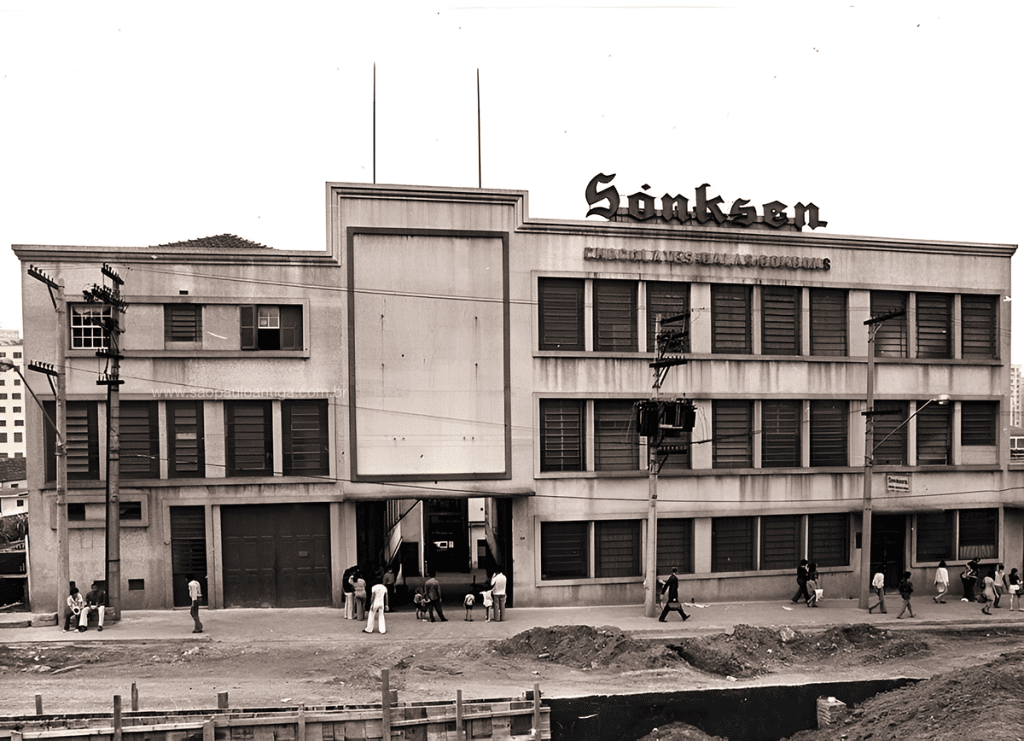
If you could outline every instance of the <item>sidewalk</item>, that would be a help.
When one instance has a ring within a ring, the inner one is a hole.
[[[814,609],[787,601],[711,603],[701,607],[683,605],[690,618],[684,623],[672,612],[665,623],[644,616],[643,605],[508,609],[503,623],[486,622],[481,607],[473,610],[473,622],[464,621],[465,610],[459,605],[445,606],[447,623],[418,622],[411,609],[387,614],[387,638],[362,634],[365,623],[344,619],[342,610],[331,608],[251,609],[202,610],[203,634],[194,634],[188,609],[122,612],[122,619],[99,632],[93,627],[85,633],[65,632],[54,623],[54,614],[0,613],[0,640],[7,642],[33,642],[187,640],[231,642],[266,641],[419,640],[500,640],[532,628],[568,625],[612,626],[644,638],[704,635],[731,631],[738,623],[767,628],[789,627],[803,631],[824,630],[833,625],[864,623],[893,630],[919,626],[961,628],[991,626],[995,628],[1024,627],[1024,611],[1009,612],[1007,595],[991,616],[982,614],[981,605],[952,598],[945,604],[935,604],[929,594],[914,598],[915,618],[895,619],[903,605],[898,594],[888,595],[888,615],[857,609],[857,600],[826,600]]]

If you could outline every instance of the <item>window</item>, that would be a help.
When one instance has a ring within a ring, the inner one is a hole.
[[[998,509],[985,509],[960,510],[958,514],[959,526],[959,559],[994,559],[998,557]]]
[[[754,517],[734,517],[730,518],[712,518],[712,563],[711,568],[713,572],[730,572],[754,570]]]
[[[659,464],[661,468],[661,473],[691,469],[691,431],[682,431],[676,436],[663,438],[658,449]]]
[[[15,392],[11,394],[11,399],[14,400],[19,400],[23,397],[22,396],[20,392]]]
[[[540,401],[541,433],[541,471],[585,471],[583,437],[583,401],[574,399],[549,399]]]
[[[18,359],[18,358],[22,358],[22,352],[18,351],[14,351],[16,352],[13,352],[13,358]]]
[[[964,359],[998,359],[998,319],[997,311],[999,300],[998,296],[964,295],[961,298],[961,354]]]
[[[924,513],[916,515],[916,560],[920,562],[936,562],[947,559],[953,559],[954,554],[955,510],[946,512]]]
[[[681,518],[666,518],[657,520],[657,574],[669,574],[673,567],[677,568],[679,573],[694,573],[693,550],[693,520]]]
[[[907,425],[903,424],[907,417],[907,402],[885,401],[875,403],[873,421],[873,453],[874,465],[906,465],[906,437]]]
[[[689,319],[690,315],[690,287],[688,283],[674,282],[647,282],[646,286],[647,300],[647,351],[654,353],[657,348],[655,335],[656,321],[659,313],[663,321],[678,316],[683,317],[663,329],[673,332],[678,332],[678,348],[671,348],[670,353],[690,353]]]
[[[266,351],[285,350],[303,350],[303,340],[302,307],[293,305],[268,306],[245,305],[240,307],[241,349]]]
[[[917,293],[916,298],[917,354],[918,358],[935,358],[939,359],[952,357],[952,318],[953,298],[952,294]]]
[[[570,279],[540,278],[538,286],[539,292],[539,350],[584,350],[584,280]]]
[[[190,304],[165,304],[164,309],[164,342],[201,342],[203,337],[202,322],[202,306]]]
[[[595,577],[622,577],[639,576],[641,572],[641,522],[637,520],[625,520],[623,521],[598,521],[594,523],[595,531]]]
[[[634,352],[638,349],[636,308],[637,304],[637,283],[630,281],[596,280],[594,284],[593,334],[595,351],[622,352]]]
[[[95,402],[68,401],[67,405],[66,421],[67,476],[69,481],[80,480],[100,480],[97,406]],[[56,481],[56,430],[49,422],[45,420],[46,434],[46,477],[48,481]],[[45,402],[44,406],[50,420],[55,419],[55,406],[53,402]]]
[[[998,402],[961,402],[961,446],[995,446],[997,442]]]
[[[810,467],[833,466],[849,466],[848,442],[849,422],[849,405],[848,401],[814,400],[810,402]]]
[[[22,412],[22,407],[18,406],[14,406],[12,409],[12,413],[17,414],[23,413]]]
[[[86,517],[86,508],[84,503],[67,503],[67,517],[68,521],[85,521]]]
[[[99,350],[107,348],[107,333],[104,326],[112,320],[112,307],[104,305],[81,304],[69,306],[71,349],[90,349]]]
[[[712,405],[713,427],[713,468],[752,468],[752,406],[750,401],[715,400]]]
[[[766,286],[761,289],[762,344],[761,353],[767,355],[801,355],[801,327],[800,323],[801,303],[801,289],[784,286]]]
[[[589,571],[589,522],[541,522],[541,580],[558,579],[587,578]]]
[[[906,315],[875,324],[875,357],[907,357],[907,332]],[[873,291],[870,298],[871,304],[870,309],[872,317],[880,316],[899,310],[905,310],[907,305],[907,294],[895,292],[881,292]]]
[[[143,591],[145,588],[145,579],[128,579],[128,591]]]
[[[726,353],[747,354],[751,353],[751,288],[741,285],[711,285],[712,321],[712,353]]]
[[[123,520],[142,521],[142,505],[141,501],[119,501],[119,519]]]
[[[23,432],[13,432],[13,443],[23,443]]]
[[[808,560],[822,567],[848,566],[850,562],[849,539],[849,516],[845,512],[808,515]]]
[[[168,474],[169,478],[186,477],[205,477],[205,449],[203,403],[199,401],[173,401],[168,403],[166,408],[168,451]]]
[[[917,427],[917,465],[948,465],[951,461],[952,436],[951,421],[951,405],[941,405],[937,403],[932,403],[924,406],[925,402],[918,402]]]
[[[916,515],[916,561],[921,562],[935,562],[948,559],[968,560],[973,558],[982,559],[994,559],[998,557],[998,509],[992,508],[926,513]]]
[[[135,401],[126,401],[120,403],[120,474],[124,479],[155,478],[160,477],[158,419],[156,402]]]
[[[273,450],[271,402],[227,402],[225,406],[227,427],[227,476],[266,476],[273,474]]]
[[[15,377],[13,385],[16,386],[20,386],[21,384],[21,379]]]
[[[633,401],[594,401],[594,466],[597,471],[637,471],[639,467],[639,438],[635,421],[635,410]]]
[[[0,443],[7,443],[8,441],[8,433],[4,432],[0,434]]]
[[[847,291],[835,289],[814,289],[809,290],[810,306],[810,351],[812,356],[844,356],[848,354],[847,340],[848,334],[847,308],[848,296]]]
[[[327,476],[329,471],[328,405],[326,400],[282,400],[283,448],[283,475]]]
[[[801,463],[801,439],[800,435],[802,402],[798,401],[782,400],[764,400],[762,404],[762,421],[761,425],[762,437],[761,465],[766,468],[773,467],[799,467]]]
[[[781,515],[779,516],[765,516],[760,518],[761,534],[761,553],[760,570],[791,569],[798,562],[802,548],[801,533],[802,515]]]

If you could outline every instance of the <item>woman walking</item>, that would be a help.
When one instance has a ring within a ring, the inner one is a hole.
[[[948,593],[949,585],[949,576],[946,562],[943,559],[939,564],[935,576],[934,583],[936,587],[937,594],[932,600],[937,603],[946,603],[944,596]]]

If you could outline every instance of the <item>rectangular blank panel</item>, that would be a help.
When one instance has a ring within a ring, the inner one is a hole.
[[[355,436],[356,472],[357,476],[470,476],[506,473],[504,246],[501,238],[357,233],[352,243]]]

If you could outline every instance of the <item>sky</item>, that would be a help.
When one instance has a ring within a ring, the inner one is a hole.
[[[420,2],[174,3],[0,1],[0,327],[21,328],[20,270],[10,244],[145,246],[229,233],[278,249],[320,250],[326,246],[325,182],[377,183],[477,187],[477,75],[479,71],[482,186],[527,191],[531,218],[584,219],[586,185],[596,173],[614,173],[620,194],[650,183],[653,193],[691,193],[702,182],[726,200],[815,202],[830,234],[1021,244],[1024,224],[1016,212],[1022,200],[1020,3],[906,2],[738,2],[696,5],[481,2],[470,6]],[[1015,277],[1013,362],[1024,362],[1024,277]],[[374,160],[374,73],[376,67],[376,164]]]

